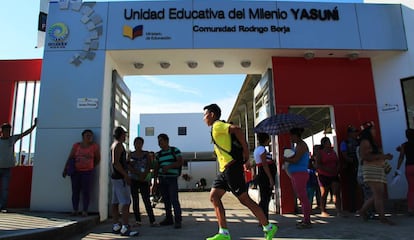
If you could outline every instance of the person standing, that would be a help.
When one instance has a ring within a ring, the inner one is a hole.
[[[318,180],[320,188],[321,194],[320,207],[322,216],[325,217],[329,216],[326,210],[326,204],[329,191],[331,189],[335,199],[335,205],[338,216],[342,215],[341,204],[340,188],[339,183],[339,159],[336,153],[332,147],[330,139],[327,137],[323,137],[321,140],[321,148],[316,156],[316,165],[318,176]]]
[[[215,152],[217,156],[217,160],[219,164],[219,173],[213,183],[210,193],[210,201],[212,202],[218,222],[219,228],[218,234],[205,239],[208,240],[227,240],[231,239],[226,220],[224,207],[222,201],[222,197],[227,191],[231,191],[238,200],[252,212],[262,226],[267,240],[273,239],[273,237],[279,228],[269,222],[260,206],[249,197],[244,179],[244,173],[243,164],[249,164],[249,161],[245,162],[249,157],[249,152],[246,140],[241,130],[238,126],[220,121],[221,113],[220,107],[216,104],[211,104],[204,107],[203,121],[209,126],[211,126],[211,134],[213,139]],[[234,134],[243,147],[243,159],[234,159],[229,153],[231,149],[231,134]],[[223,152],[222,148],[227,150]]]
[[[408,215],[410,216],[414,216],[414,129],[410,128],[405,131],[407,141],[400,145],[398,149],[400,153],[399,155],[397,169],[394,175],[401,175],[401,171],[400,169],[405,157],[405,173],[408,185],[407,195]]]
[[[153,160],[152,161],[152,156],[149,152],[142,149],[144,144],[144,140],[141,136],[134,139],[134,143],[135,151],[131,152],[129,156],[129,167],[131,178],[131,190],[133,209],[136,222],[137,225],[141,225],[141,217],[139,203],[139,194],[140,192],[147,213],[150,221],[150,226],[157,226],[154,215],[153,209],[151,205],[150,198],[150,183],[152,176],[150,172]]]
[[[93,178],[93,173],[94,169],[100,161],[100,154],[99,145],[93,141],[93,132],[89,129],[87,129],[82,132],[82,141],[77,143],[73,144],[72,148],[65,165],[62,175],[66,177],[68,173],[67,172],[68,166],[70,161],[74,161],[74,171],[71,175],[72,191],[72,204],[73,210],[72,215],[74,216],[78,215],[80,196],[82,192],[82,208],[83,206],[82,216],[86,217],[88,214],[88,209],[90,200],[91,186]]]
[[[128,173],[128,169],[127,156],[126,151],[123,145],[126,139],[126,131],[120,126],[115,128],[113,134],[114,140],[111,146],[112,170],[111,178],[112,188],[112,215],[114,224],[112,230],[115,233],[119,233],[123,236],[136,236],[140,233],[137,231],[132,231],[129,222],[129,211],[131,199],[130,189],[131,179]],[[121,205],[122,219],[121,224],[119,221],[119,205]]]
[[[27,130],[20,134],[16,134],[12,135],[11,130],[12,126],[8,123],[4,123],[1,127],[0,138],[0,179],[1,183],[0,200],[0,208],[1,212],[7,212],[7,207],[9,184],[11,177],[11,168],[16,165],[16,161],[14,155],[14,144],[25,136],[29,134],[33,131],[37,124],[37,118],[35,118],[32,126]]]
[[[159,223],[161,226],[174,225],[174,228],[182,228],[182,212],[178,194],[178,178],[181,174],[181,168],[183,164],[183,160],[181,152],[178,148],[170,146],[169,143],[169,138],[167,134],[163,133],[158,135],[158,143],[161,150],[156,153],[156,167],[154,173],[155,179],[159,178],[158,179],[158,185],[164,204],[166,215],[165,219]],[[174,216],[173,218],[172,211],[172,206],[174,210]],[[156,180],[154,184],[157,184]]]
[[[260,199],[259,205],[262,209],[267,219],[269,219],[269,205],[273,189],[275,185],[276,165],[272,158],[271,154],[266,150],[266,146],[268,146],[270,142],[270,136],[265,133],[258,133],[257,136],[259,144],[255,149],[253,153],[256,165],[258,169],[258,174],[256,178],[257,183],[259,187]]]
[[[350,212],[354,212],[357,210],[358,200],[358,194],[361,190],[360,191],[357,178],[358,168],[358,161],[357,157],[356,150],[359,145],[358,136],[358,130],[350,124],[347,128],[347,139],[343,140],[340,145],[340,150],[342,162],[341,173],[341,179],[343,194],[343,198],[344,208],[348,209]]]
[[[382,224],[394,225],[394,223],[386,218],[384,212],[384,205],[385,187],[387,183],[385,169],[386,161],[392,159],[393,155],[389,153],[384,155],[375,141],[376,132],[373,122],[366,122],[361,125],[360,144],[360,155],[362,163],[363,176],[363,180],[370,188],[372,190],[373,196],[366,200],[361,209],[357,212],[365,219],[367,218],[366,213],[373,204]]]
[[[309,161],[310,157],[309,150],[307,144],[302,140],[303,128],[290,128],[290,134],[291,140],[294,145],[294,150],[295,154],[291,157],[288,158],[284,157],[284,161],[289,163],[287,170],[291,179],[292,184],[293,188],[297,195],[300,201],[302,208],[302,212],[304,217],[303,220],[296,225],[299,229],[312,228],[310,217],[311,210],[311,206],[307,194],[307,183],[309,179],[308,166]]]

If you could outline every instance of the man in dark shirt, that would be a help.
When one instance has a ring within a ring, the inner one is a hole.
[[[340,150],[342,159],[341,176],[341,188],[343,192],[343,205],[344,210],[349,210],[350,212],[354,212],[358,209],[357,202],[357,198],[358,184],[357,180],[358,162],[356,151],[359,144],[358,137],[358,130],[350,124],[347,129],[347,139],[342,141],[340,145]]]

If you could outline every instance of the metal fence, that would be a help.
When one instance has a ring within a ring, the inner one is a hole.
[[[32,126],[34,119],[37,115],[39,96],[40,81],[20,81],[16,83],[14,101],[12,121],[13,130],[13,134],[19,134],[30,128]],[[34,160],[35,154],[34,155],[35,144],[36,128],[30,134],[26,136],[15,144],[15,151],[16,161],[17,165],[32,165]]]

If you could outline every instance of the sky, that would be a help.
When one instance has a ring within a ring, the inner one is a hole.
[[[190,113],[203,112],[203,107],[213,102],[219,104],[222,108],[222,118],[226,120],[231,111],[245,77],[245,75],[192,75],[170,76],[128,76],[124,80],[131,91],[131,108],[130,139],[133,139],[137,134],[140,113]],[[0,47],[0,60],[21,59],[42,59],[44,48],[34,48],[37,44],[37,29],[40,0],[8,0],[2,2],[2,6],[0,9],[0,26],[2,30],[2,35]],[[220,91],[217,91],[217,84],[220,84]]]

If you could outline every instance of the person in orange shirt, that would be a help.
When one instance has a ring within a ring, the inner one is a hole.
[[[82,193],[82,216],[87,216],[90,199],[91,187],[94,169],[100,161],[100,154],[99,145],[93,141],[93,130],[87,129],[82,132],[82,141],[73,144],[72,148],[65,165],[62,175],[65,177],[70,174],[72,186],[72,204],[73,210],[72,215],[75,216],[79,214],[79,206],[80,196]]]

